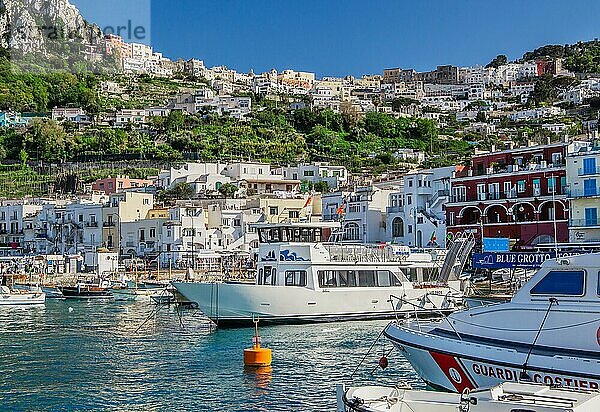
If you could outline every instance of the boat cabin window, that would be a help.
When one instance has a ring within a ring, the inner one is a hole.
[[[312,243],[321,242],[323,238],[322,228],[300,227],[274,227],[270,228],[259,228],[258,232],[260,243],[278,243],[285,242],[308,243]]]
[[[398,276],[391,272],[386,270],[377,271],[369,270],[361,270],[357,271],[351,270],[326,270],[317,272],[319,284],[319,287],[323,288],[346,287],[386,287],[402,285],[402,283]]]
[[[531,295],[556,295],[579,296],[584,296],[584,289],[585,275],[584,271],[550,271],[547,275],[534,286],[530,291]]]
[[[377,271],[377,282],[380,287],[387,287],[391,286],[391,279],[389,273],[389,271]]]
[[[360,271],[359,272],[359,286],[364,287],[372,287],[376,286],[375,273],[375,271],[366,270],[362,270]]]
[[[297,271],[285,271],[285,286],[307,286],[307,272],[303,270],[299,270]]]
[[[339,280],[339,283],[340,287],[355,287],[357,286],[356,277],[356,272],[352,270],[340,270],[342,271],[337,271]]]

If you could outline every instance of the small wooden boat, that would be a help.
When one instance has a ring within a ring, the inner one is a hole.
[[[0,306],[17,305],[39,305],[44,304],[46,299],[46,295],[40,290],[36,291],[22,291],[12,290],[6,286],[0,286]]]
[[[111,291],[108,287],[92,284],[82,283],[78,283],[74,286],[63,286],[57,287],[66,299],[105,299],[114,297]]]

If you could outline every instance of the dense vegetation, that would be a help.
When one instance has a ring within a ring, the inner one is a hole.
[[[569,70],[578,73],[600,73],[600,41],[594,40],[595,41],[581,42],[570,45],[547,45],[524,54],[523,60],[533,60],[539,58],[549,57],[556,58],[564,58],[564,67]]]
[[[182,158],[182,153],[194,153],[199,160],[210,161],[236,159],[249,159],[280,164],[290,164],[302,161],[335,161],[345,164],[354,170],[365,168],[382,170],[400,163],[393,154],[400,149],[409,148],[429,153],[431,165],[452,164],[469,155],[471,146],[460,139],[440,139],[435,122],[426,119],[398,118],[382,113],[368,113],[364,118],[322,110],[303,109],[291,112],[271,107],[255,113],[250,123],[241,123],[231,118],[207,114],[184,115],[180,112],[173,112],[165,118],[155,117],[146,131],[140,131],[133,127],[118,129],[95,127],[80,131],[69,124],[58,124],[50,120],[35,120],[25,129],[7,128],[0,130],[0,158],[15,161],[39,160],[54,162],[73,160],[82,155],[134,154],[140,158],[175,160]]]

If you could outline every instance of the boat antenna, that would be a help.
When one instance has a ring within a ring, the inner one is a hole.
[[[542,322],[538,330],[534,340],[530,347],[524,364],[523,365],[519,378],[520,381],[532,381],[531,376],[527,372],[528,365],[529,359],[535,346],[547,319],[553,304],[558,305],[558,300],[552,296],[549,300],[549,305]]]

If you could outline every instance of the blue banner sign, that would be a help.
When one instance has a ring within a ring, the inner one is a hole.
[[[475,253],[473,256],[473,268],[486,269],[515,268],[533,269],[541,267],[542,263],[547,260],[555,258],[555,252],[521,252],[499,253],[488,252],[480,253]]]
[[[510,248],[510,238],[483,238],[483,252],[509,252]]]

